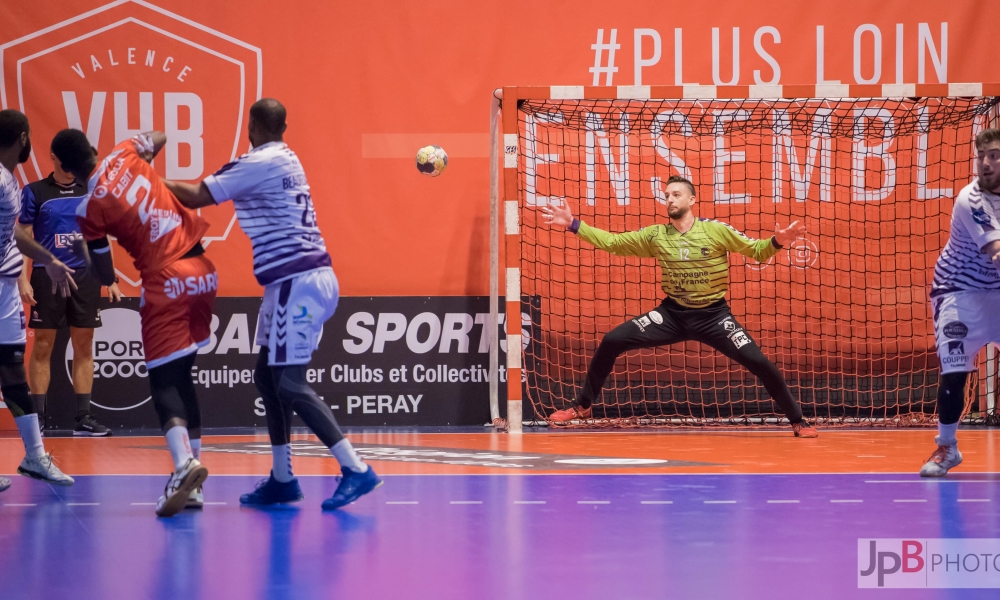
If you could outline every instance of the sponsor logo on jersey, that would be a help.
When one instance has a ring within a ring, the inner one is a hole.
[[[304,305],[296,305],[295,311],[292,315],[292,323],[295,325],[312,324],[313,320],[313,316]]]
[[[164,283],[164,292],[167,297],[171,299],[175,299],[180,296],[185,295],[192,296],[206,293],[217,290],[217,277],[216,273],[212,273],[197,277],[191,276],[183,279],[175,277],[167,279]]]
[[[964,342],[960,341],[949,341],[948,344],[948,353],[952,356],[965,354]]]
[[[663,318],[661,314],[658,311],[654,310],[647,313],[652,322],[658,324],[662,324]]]
[[[950,322],[943,327],[943,333],[946,337],[954,339],[961,339],[966,337],[969,331],[967,326],[961,322]]]
[[[974,221],[979,224],[985,226],[991,226],[991,218],[982,207],[972,208],[972,216]]]
[[[707,248],[703,248],[705,247],[701,248],[701,253],[703,257],[708,257],[710,253],[710,250]]]
[[[730,318],[727,318],[719,323],[719,324],[723,326],[726,331],[733,331],[737,329],[736,323]]]
[[[57,248],[68,248],[72,246],[71,240],[75,233],[58,233],[54,235],[54,243]]]
[[[640,331],[645,332],[645,328],[651,325],[651,319],[647,316],[644,315],[638,318],[631,321],[639,327]]]

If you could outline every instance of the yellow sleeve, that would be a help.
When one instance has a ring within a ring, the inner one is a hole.
[[[615,234],[592,227],[581,221],[577,236],[598,248],[620,256],[633,256],[647,258],[656,256],[650,240],[649,227],[638,231]]]
[[[708,221],[711,228],[711,237],[721,243],[731,252],[737,252],[760,263],[765,263],[781,249],[774,246],[771,238],[761,239],[750,238],[729,225],[718,221]]]

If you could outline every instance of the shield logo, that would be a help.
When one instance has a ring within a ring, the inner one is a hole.
[[[34,151],[29,161],[17,169],[22,185],[45,177],[52,169],[48,148],[54,133],[69,126],[84,131],[100,156],[107,155],[117,143],[142,131],[159,130],[166,132],[169,142],[153,163],[158,173],[167,178],[192,181],[203,178],[248,150],[246,115],[250,105],[261,96],[262,57],[260,49],[209,27],[146,2],[119,0],[0,45],[0,105],[22,111],[30,119]],[[210,212],[206,243],[225,241],[236,218],[230,206]],[[116,249],[116,262],[124,283],[139,285],[138,276],[124,252]]]

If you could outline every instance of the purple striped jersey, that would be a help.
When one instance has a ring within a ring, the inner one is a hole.
[[[217,203],[232,199],[240,225],[251,241],[254,255],[254,273],[259,283],[266,286],[318,268],[331,266],[331,261],[317,223],[308,183],[302,166],[296,154],[281,142],[271,142],[257,147],[203,180]]]
[[[982,248],[989,243],[1000,239],[1000,221],[997,217],[1000,212],[1000,196],[981,189],[977,179],[960,191],[954,205],[949,238],[936,263],[931,291],[931,297],[950,292],[984,290],[1000,290],[1000,273],[989,258],[982,252]]]

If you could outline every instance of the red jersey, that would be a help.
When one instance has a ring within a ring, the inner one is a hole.
[[[101,162],[88,181],[88,193],[78,207],[77,218],[83,237],[90,242],[108,235],[116,237],[119,244],[133,257],[135,268],[142,274],[155,272],[180,258],[199,242],[210,226],[196,213],[184,207],[167,188],[152,166],[139,155],[142,150],[152,150],[152,143],[148,136],[138,135],[119,144],[106,159]]]

